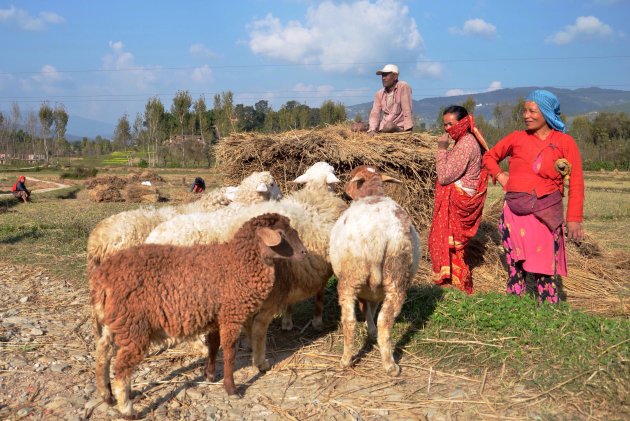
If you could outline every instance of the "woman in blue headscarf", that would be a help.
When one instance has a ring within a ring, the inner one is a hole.
[[[564,181],[569,180],[568,202],[566,216],[566,230],[571,240],[582,241],[584,234],[582,226],[584,191],[581,157],[574,139],[565,133],[565,125],[560,116],[560,105],[556,96],[547,90],[535,90],[525,99],[523,115],[526,131],[516,131],[499,141],[483,158],[483,164],[494,182],[499,182],[506,192],[504,208],[499,223],[508,269],[507,293],[521,295],[525,293],[525,279],[528,272],[533,274],[537,284],[536,293],[540,302],[558,303],[558,289],[557,275],[566,275],[567,271],[564,238],[565,231],[563,209]],[[498,163],[509,156],[509,172],[503,172]]]

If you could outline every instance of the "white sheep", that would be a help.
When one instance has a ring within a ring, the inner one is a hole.
[[[151,231],[161,223],[181,214],[188,214],[194,212],[208,212],[228,206],[231,202],[239,206],[244,203],[254,203],[282,197],[280,191],[275,181],[269,172],[254,172],[243,180],[237,189],[230,187],[217,189],[205,194],[199,201],[179,206],[172,206],[141,208],[116,214],[109,217],[99,222],[92,231],[88,239],[87,250],[87,261],[88,273],[98,266],[108,257],[118,251],[143,243]]]
[[[362,165],[354,169],[350,175],[351,179],[346,186],[346,192],[353,200],[350,206],[340,217],[332,229],[330,241],[330,256],[332,265],[338,280],[338,293],[341,310],[344,339],[344,349],[340,364],[345,368],[352,363],[355,323],[355,303],[358,298],[364,309],[369,334],[373,339],[377,333],[373,311],[382,301],[382,307],[378,316],[378,343],[384,367],[388,375],[397,376],[401,368],[395,363],[392,352],[391,330],[405,300],[407,291],[418,269],[420,254],[420,246],[418,234],[408,213],[398,204],[383,193],[383,182],[401,182],[380,173],[375,167]]]
[[[347,206],[344,201],[335,195],[330,186],[338,181],[331,166],[325,163],[317,163],[293,182],[304,184],[304,189],[288,195],[278,202],[268,202],[242,207],[233,212],[224,209],[211,213],[182,215],[165,222],[156,228],[147,238],[147,243],[185,245],[221,243],[229,240],[243,223],[257,215],[270,212],[280,214],[290,218],[292,226],[296,229],[309,252],[307,258],[298,264],[288,263],[285,271],[280,271],[272,292],[248,327],[253,351],[253,362],[262,371],[268,370],[269,365],[265,358],[265,339],[268,326],[275,314],[292,304],[317,295],[314,317],[312,323],[314,328],[321,328],[322,324],[323,292],[327,281],[333,274],[328,255],[328,250],[330,231],[334,223]],[[293,326],[289,315],[283,322],[285,328]]]

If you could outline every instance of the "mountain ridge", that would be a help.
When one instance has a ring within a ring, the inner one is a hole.
[[[450,105],[463,103],[471,96],[477,103],[475,115],[482,114],[486,119],[491,119],[493,111],[496,105],[513,105],[521,98],[525,98],[530,92],[536,89],[546,89],[557,95],[560,101],[562,113],[570,117],[598,111],[604,111],[625,110],[630,104],[630,91],[593,87],[572,89],[549,87],[519,87],[515,88],[504,88],[486,92],[472,93],[466,93],[461,95],[425,98],[418,100],[413,100],[413,112],[423,123],[432,124],[436,121],[440,108]],[[347,115],[352,119],[355,115],[360,114],[367,122],[367,117],[371,109],[372,102],[346,106]]]

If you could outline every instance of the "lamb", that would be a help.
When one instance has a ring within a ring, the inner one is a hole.
[[[240,208],[237,213],[231,214],[222,209],[211,214],[194,214],[178,216],[158,226],[147,238],[147,242],[181,245],[219,243],[229,240],[237,228],[246,220],[261,213],[273,212],[288,216],[310,253],[303,262],[283,262],[282,266],[287,266],[287,271],[279,275],[272,291],[260,310],[246,327],[252,344],[253,363],[262,371],[268,370],[269,364],[265,359],[265,341],[267,329],[275,314],[285,308],[290,312],[290,305],[317,294],[315,313],[312,324],[315,329],[322,327],[323,293],[326,283],[333,273],[328,256],[328,249],[330,230],[339,216],[347,207],[344,201],[335,195],[329,185],[339,181],[334,175],[334,170],[329,164],[321,162],[313,165],[301,176],[295,179],[295,183],[305,184],[303,189],[285,196],[281,201],[261,203]],[[283,328],[292,328],[292,323],[289,312],[283,321]]]
[[[238,188],[227,187],[214,190],[206,194],[199,200],[189,204],[178,206],[167,206],[159,208],[142,208],[115,214],[99,222],[92,231],[88,239],[87,252],[87,261],[88,273],[103,262],[106,258],[118,251],[143,243],[151,231],[161,223],[178,215],[196,212],[208,212],[228,206],[232,202],[238,205],[246,203],[254,203],[273,199],[277,201],[281,196],[280,190],[269,172],[254,172],[242,181]]]
[[[224,387],[229,396],[236,393],[233,375],[235,356],[235,345],[243,324],[261,305],[270,292],[278,273],[278,265],[281,260],[303,260],[307,252],[296,231],[289,223],[289,218],[276,214],[264,214],[246,222],[228,243],[216,245],[198,245],[187,247],[144,244],[121,251],[106,260],[90,274],[91,298],[96,329],[96,381],[99,392],[106,402],[113,404],[112,387],[110,380],[110,362],[115,353],[113,391],[120,413],[129,419],[136,416],[129,398],[132,371],[142,360],[150,344],[170,338],[180,339],[206,332],[209,352],[204,375],[213,382],[218,346],[222,346],[224,358]]]
[[[355,168],[350,174],[351,178],[344,191],[354,200],[332,228],[330,240],[330,259],[338,281],[338,296],[341,309],[344,340],[344,349],[340,364],[344,367],[350,366],[353,355],[354,328],[356,323],[355,302],[357,298],[364,309],[369,336],[373,338],[377,335],[373,311],[382,301],[382,307],[378,316],[378,343],[384,368],[388,375],[397,376],[401,368],[395,363],[392,352],[391,332],[395,319],[400,312],[406,297],[406,293],[418,269],[420,254],[420,244],[418,234],[408,213],[393,200],[385,195],[382,182],[401,182],[379,172],[375,167],[363,165]]]

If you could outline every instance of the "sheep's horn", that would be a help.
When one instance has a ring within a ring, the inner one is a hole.
[[[395,183],[402,184],[402,181],[399,180],[390,176],[383,174],[381,177],[382,182],[390,182]]]

